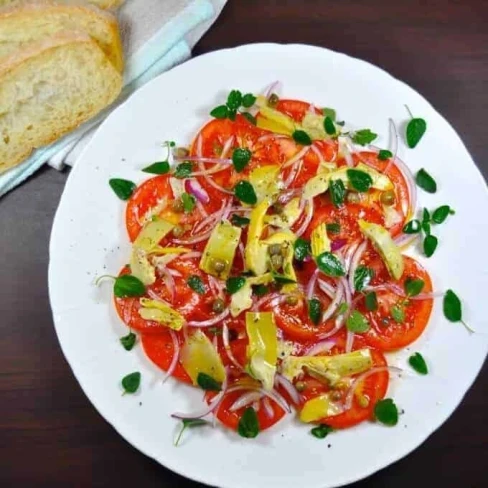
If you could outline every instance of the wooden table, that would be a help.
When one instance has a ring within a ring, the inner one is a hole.
[[[47,288],[48,243],[53,216],[68,174],[46,168],[0,201],[0,311],[0,487],[111,487],[123,482],[137,487],[198,486],[166,470],[131,447],[101,418],[81,391],[61,353],[53,328]],[[456,128],[487,177],[488,171],[487,119],[488,115],[488,3],[484,0],[404,0],[400,1],[364,0],[231,0],[217,23],[195,48],[195,55],[245,43],[266,41],[316,44],[368,60],[408,83],[425,96]],[[488,451],[488,369],[487,365],[462,404],[444,426],[408,457],[366,480],[352,485],[357,488],[388,487],[403,488],[435,486],[446,488],[480,488],[488,486],[486,466]],[[445,161],[446,171],[456,171],[456,161]]]

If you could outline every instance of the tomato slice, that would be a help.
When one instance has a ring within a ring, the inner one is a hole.
[[[310,103],[298,100],[284,99],[280,99],[277,105],[276,109],[292,118],[297,122],[301,122],[308,111],[313,107]],[[316,114],[321,114],[320,110],[315,108],[314,110]]]
[[[141,340],[144,351],[148,358],[158,367],[165,371],[169,370],[174,354],[174,345],[170,333],[168,329],[163,328],[158,335],[141,333]],[[180,363],[178,362],[172,374],[176,378],[181,381],[191,384],[192,382],[190,378]],[[184,339],[180,333],[177,333],[178,340],[181,348],[184,342]]]
[[[397,281],[391,279],[383,263],[375,254],[371,252],[370,259],[366,256],[365,265],[374,269],[375,277],[371,283],[372,287],[384,285],[387,289],[380,289],[376,291],[378,306],[377,311],[367,311],[364,300],[358,302],[357,309],[365,314],[371,326],[370,330],[364,334],[364,338],[369,345],[383,351],[395,350],[409,345],[419,337],[427,326],[432,310],[433,302],[432,298],[422,299],[408,299],[405,304],[404,283],[406,279],[419,279],[424,281],[424,287],[421,293],[432,293],[432,287],[431,278],[425,269],[411,257],[404,256],[405,270],[401,279]],[[392,307],[400,305],[404,313],[404,319],[400,324],[392,318]],[[394,292],[396,286],[399,292]]]
[[[351,408],[338,415],[326,417],[320,420],[319,423],[324,423],[334,428],[339,429],[351,427],[373,417],[373,412],[375,404],[386,395],[389,381],[389,373],[386,371],[379,371],[368,376],[356,387]],[[306,377],[303,381],[305,385],[305,389],[302,393],[304,400],[307,401],[330,390],[328,386],[311,377]],[[371,348],[370,350],[373,362],[373,367],[378,367],[387,366],[387,362],[382,352]],[[349,388],[335,390],[338,395],[337,401],[339,404],[345,402]],[[337,346],[329,353],[334,354],[344,352],[344,340],[338,339]],[[360,338],[356,338],[354,344],[353,350],[361,349],[365,346],[365,342]],[[367,400],[367,405],[361,405],[360,398]]]

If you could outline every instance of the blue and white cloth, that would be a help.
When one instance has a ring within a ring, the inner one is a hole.
[[[227,0],[127,0],[118,12],[126,60],[126,67],[124,75],[124,89],[116,102],[96,117],[49,146],[36,150],[28,159],[0,176],[0,196],[14,188],[46,163],[58,169],[67,164],[72,166],[102,120],[117,106],[138,88],[159,74],[188,59],[191,55],[191,49],[216,19],[219,15]]]

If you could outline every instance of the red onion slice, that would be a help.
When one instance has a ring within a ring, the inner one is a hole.
[[[332,299],[336,296],[337,288],[335,288],[327,282],[322,280],[318,280],[319,287],[328,297]]]
[[[296,232],[296,236],[299,237],[305,232],[309,225],[313,217],[314,210],[314,206],[313,199],[310,199],[305,201],[304,206],[307,207],[306,214],[305,218],[299,229]]]
[[[330,319],[337,309],[344,295],[344,286],[342,282],[339,282],[336,288],[334,297],[328,307],[324,312],[322,316],[322,322],[325,322]],[[323,288],[321,287],[322,282],[319,279],[319,287]],[[325,339],[326,337],[321,336],[322,339]]]
[[[193,195],[199,202],[205,204],[209,203],[210,199],[208,194],[204,188],[200,184],[197,179],[191,178],[185,180],[185,190],[189,193]]]
[[[281,386],[288,394],[296,406],[302,404],[302,398],[301,396],[293,384],[286,378],[280,374],[276,374],[275,380],[276,384]]]
[[[363,241],[359,246],[357,246],[356,250],[352,256],[350,263],[349,276],[348,284],[352,294],[355,294],[354,276],[357,268],[362,257],[366,249],[367,245],[367,241]]]
[[[228,158],[216,158],[196,156],[187,156],[185,157],[174,157],[174,160],[178,162],[182,161],[186,161],[202,163],[208,163],[222,165],[230,165],[232,162],[232,160]]]
[[[283,186],[286,188],[290,186],[295,180],[297,176],[301,169],[303,162],[302,158],[295,163],[294,163],[290,170],[288,177],[283,182]]]
[[[257,391],[249,391],[240,396],[229,408],[229,412],[234,412],[242,408],[247,406],[252,403],[259,401],[262,397],[261,393]]]
[[[313,345],[308,349],[305,351],[304,355],[307,356],[315,356],[321,353],[330,351],[335,345],[335,342],[331,341],[321,341]]]
[[[344,324],[344,319],[342,315],[336,318],[336,319],[334,328],[328,332],[320,335],[317,337],[321,340],[324,340],[334,335],[340,330],[341,330]]]
[[[173,346],[173,357],[170,364],[168,369],[163,377],[162,381],[163,385],[167,380],[173,373],[177,365],[179,359],[180,349],[178,338],[176,334],[173,330],[169,329],[169,332],[172,340]]]
[[[352,350],[354,343],[355,336],[354,332],[352,332],[348,330],[347,333],[346,343],[345,347],[345,351],[346,353],[350,353]]]
[[[315,288],[318,277],[320,270],[317,268],[312,275],[306,289],[306,296],[307,300],[311,300],[315,292]]]
[[[216,324],[220,322],[224,319],[230,314],[229,309],[226,309],[225,311],[215,317],[214,318],[202,321],[190,321],[186,324],[190,327],[208,327]]]
[[[268,418],[272,418],[274,415],[274,411],[269,400],[269,398],[265,397],[262,402],[265,413]]]
[[[334,252],[335,252],[343,248],[347,243],[347,239],[336,239],[331,242],[331,251]]]
[[[224,347],[226,353],[228,357],[231,362],[238,370],[243,371],[244,369],[241,365],[236,359],[232,352],[230,345],[229,336],[229,330],[227,326],[228,325],[224,323],[222,330],[222,335]]]
[[[234,387],[230,387],[227,391],[227,393],[231,393],[235,391],[247,390],[252,389],[250,390],[256,391],[269,398],[279,405],[285,412],[291,413],[291,408],[287,402],[279,393],[274,390],[270,391],[266,390],[263,388],[251,388],[244,386],[236,386]]]
[[[411,244],[415,243],[419,238],[420,234],[407,234],[401,233],[393,239],[396,245],[403,248],[406,247]]]
[[[288,167],[292,165],[301,159],[307,154],[310,149],[310,146],[305,146],[287,161],[283,163],[282,167],[283,169]]]

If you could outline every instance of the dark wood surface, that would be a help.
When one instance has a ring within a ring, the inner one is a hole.
[[[61,353],[53,328],[47,289],[48,244],[53,216],[68,174],[45,168],[0,201],[0,487],[111,487],[126,482],[139,487],[199,486],[166,470],[131,447],[100,417],[80,389]],[[371,61],[417,89],[455,126],[486,177],[488,173],[488,150],[486,131],[488,108],[488,3],[484,0],[432,0],[426,1],[338,0],[230,0],[221,17],[195,49],[195,55],[244,43],[265,41],[310,43],[323,46]],[[388,487],[403,488],[437,486],[448,488],[480,488],[488,486],[486,463],[488,452],[488,369],[486,365],[461,405],[445,425],[411,455],[367,479],[352,485],[356,488]],[[456,161],[446,161],[446,171],[455,171]]]

